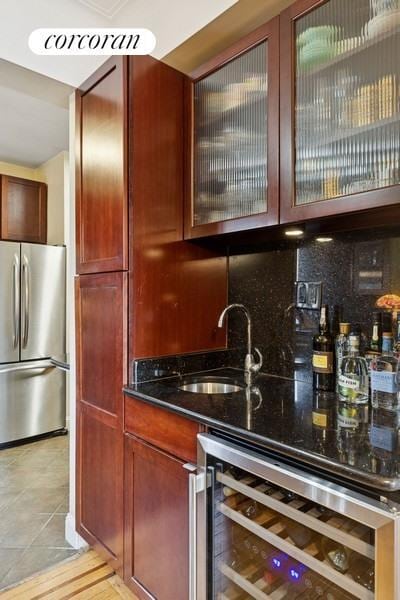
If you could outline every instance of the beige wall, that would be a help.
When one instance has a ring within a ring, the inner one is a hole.
[[[38,169],[31,168],[0,161],[0,173],[6,175],[34,180],[39,181],[44,181],[41,174]]]
[[[62,152],[44,163],[36,170],[38,178],[48,184],[48,197],[47,201],[48,207],[48,219],[47,240],[48,244],[64,244],[66,240],[65,233],[65,219],[64,215],[67,183],[66,178],[66,166],[68,163],[68,152]]]

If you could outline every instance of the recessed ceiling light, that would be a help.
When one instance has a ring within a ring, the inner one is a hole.
[[[320,236],[322,237],[317,237],[316,240],[317,242],[324,243],[332,242],[333,240],[333,238],[331,237],[324,237]]]
[[[289,229],[285,231],[285,235],[289,237],[298,237],[302,236],[304,232],[300,229]]]

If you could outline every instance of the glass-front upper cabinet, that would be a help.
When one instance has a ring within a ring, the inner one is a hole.
[[[400,0],[299,0],[281,15],[281,212],[281,223],[365,209],[399,202],[400,164]]]
[[[198,69],[191,77],[188,92],[191,120],[188,179],[185,238],[195,238],[276,224],[278,220],[279,134],[279,58],[278,54],[279,20],[275,19],[248,36],[237,44]]]

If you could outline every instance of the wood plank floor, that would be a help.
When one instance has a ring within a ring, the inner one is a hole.
[[[92,550],[64,563],[31,579],[20,585],[0,593],[1,600],[65,600],[71,598],[75,600],[122,600],[137,600],[110,567]]]

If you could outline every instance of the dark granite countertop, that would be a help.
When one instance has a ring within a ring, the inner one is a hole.
[[[123,389],[126,393],[197,421],[215,429],[232,434],[244,439],[349,480],[355,481],[371,488],[389,491],[400,490],[399,450],[399,416],[395,413],[372,409],[367,406],[355,407],[338,402],[335,394],[314,393],[310,383],[260,374],[251,388],[232,394],[207,395],[178,390],[182,380],[195,376],[173,377],[134,384]],[[223,368],[197,374],[233,378],[244,386],[243,372],[237,369]]]

